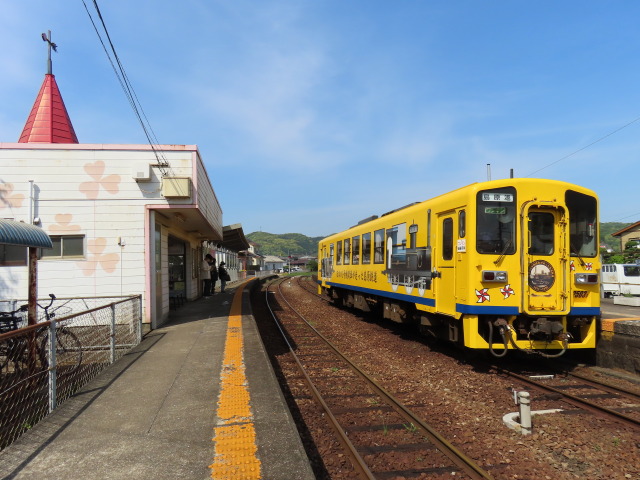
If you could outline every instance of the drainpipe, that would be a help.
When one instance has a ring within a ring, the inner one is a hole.
[[[34,180],[29,180],[30,187],[29,188],[29,220],[28,224],[33,224],[34,214]]]

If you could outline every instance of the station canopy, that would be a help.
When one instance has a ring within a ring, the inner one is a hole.
[[[52,248],[52,242],[49,236],[40,228],[34,225],[29,224],[12,220],[0,219],[0,244],[15,245],[29,247],[33,247]]]
[[[249,249],[249,243],[245,238],[241,224],[232,224],[234,225],[224,226],[223,229],[223,238],[222,245],[232,251],[238,252]]]

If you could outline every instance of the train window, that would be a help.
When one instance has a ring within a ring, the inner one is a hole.
[[[554,251],[554,214],[546,212],[531,212],[529,215],[529,223],[530,243],[528,253],[531,255],[551,255]]]
[[[351,248],[350,247],[350,239],[345,239],[344,242],[344,264],[347,265],[350,263]]]
[[[458,221],[458,227],[459,232],[458,234],[459,238],[463,238],[465,237],[466,229],[466,215],[465,210],[461,210],[460,212],[459,210]]]
[[[371,233],[366,233],[362,235],[362,264],[370,264],[371,260]]]
[[[334,244],[330,244],[330,257],[333,258],[334,254]]]
[[[570,235],[570,254],[574,257],[595,257],[598,252],[598,239],[596,228],[597,200],[594,197],[570,190],[568,190],[565,196],[565,200],[569,211]]]
[[[342,264],[342,241],[338,241],[337,243],[336,258],[336,264],[338,265]]]
[[[514,187],[505,187],[498,190],[490,190],[480,191],[477,195],[477,204],[476,219],[477,229],[476,248],[479,254],[497,254],[501,255],[514,254],[516,250],[516,193]]]
[[[359,264],[360,254],[360,236],[355,236],[357,237],[353,237],[352,242],[352,264],[357,265],[355,264]]]
[[[387,238],[391,240],[391,255],[389,268],[406,265],[406,223],[396,225],[387,231]]]
[[[374,232],[374,264],[380,264],[384,263],[384,238],[385,238],[383,229]]]
[[[443,260],[451,260],[453,257],[453,218],[445,218],[443,221],[443,225],[442,254]]]

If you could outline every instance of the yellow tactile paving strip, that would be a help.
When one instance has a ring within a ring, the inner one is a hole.
[[[215,445],[214,461],[209,467],[211,471],[211,478],[218,480],[261,480],[261,464],[257,456],[256,436],[250,404],[250,398],[244,365],[241,304],[242,300],[243,285],[239,285],[234,295],[229,316],[224,356],[221,375],[221,387],[217,407],[218,424],[214,429],[213,441]]]
[[[601,330],[604,332],[614,332],[614,324],[619,321],[634,320],[640,320],[640,317],[621,317],[619,318],[610,318],[601,320]]]

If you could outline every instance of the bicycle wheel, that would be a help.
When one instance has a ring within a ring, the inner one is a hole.
[[[3,374],[8,374],[12,373],[16,374],[28,368],[27,355],[27,344],[22,338],[12,338],[5,342],[5,343],[0,349],[0,372]]]
[[[73,373],[81,365],[82,359],[82,347],[81,343],[75,334],[71,330],[66,327],[61,327],[56,330],[56,355],[58,370],[61,374]]]

